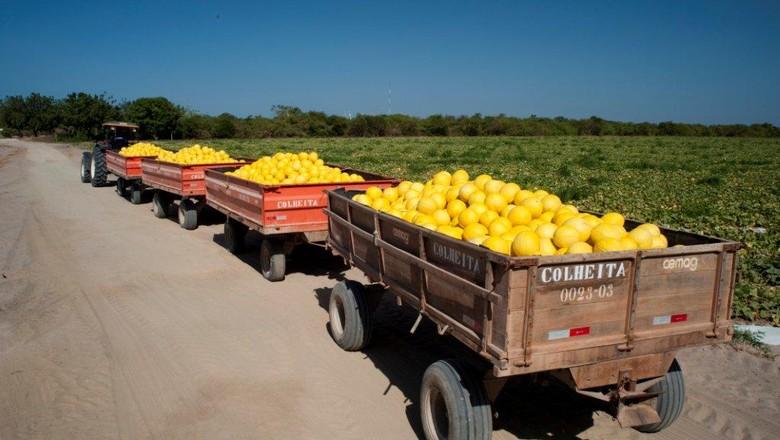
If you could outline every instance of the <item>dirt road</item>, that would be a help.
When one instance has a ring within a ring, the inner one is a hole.
[[[7,140],[0,147],[0,427],[0,439],[142,439],[339,438],[409,439],[419,436],[418,385],[428,363],[462,350],[452,339],[437,337],[431,326],[423,326],[414,337],[407,334],[415,317],[388,302],[381,307],[374,346],[362,353],[345,353],[334,344],[326,331],[328,290],[340,277],[363,278],[356,271],[340,272],[338,263],[321,250],[314,247],[297,256],[285,283],[269,283],[258,273],[257,249],[238,259],[222,247],[222,225],[203,226],[194,231],[184,231],[172,220],[155,219],[148,204],[135,206],[118,197],[110,187],[96,189],[77,181],[79,151],[67,147]],[[537,438],[770,439],[780,433],[780,364],[727,348],[685,351],[680,358],[689,385],[685,413],[673,427],[656,436],[644,436],[632,430],[623,430],[596,404],[565,391],[513,383],[499,406],[500,419],[494,438]]]

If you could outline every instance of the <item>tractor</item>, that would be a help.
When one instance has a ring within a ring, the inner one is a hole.
[[[93,147],[92,152],[83,152],[82,157],[80,174],[81,182],[86,183],[91,182],[93,187],[97,187],[104,186],[107,182],[108,169],[107,169],[105,151],[110,150],[117,151],[124,147],[136,142],[139,126],[128,122],[107,122],[102,124],[103,130],[103,140],[98,140]]]

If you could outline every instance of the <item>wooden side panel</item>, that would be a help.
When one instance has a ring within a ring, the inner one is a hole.
[[[413,266],[405,255],[386,251],[383,258],[385,283],[393,287],[401,287],[419,300],[422,275],[420,268]],[[420,256],[420,244],[422,239],[419,229],[404,221],[388,216],[381,219],[379,223],[382,239],[396,247],[415,256]]]
[[[446,270],[474,283],[480,285],[484,285],[485,281],[485,271],[487,263],[486,255],[483,249],[462,241],[453,239],[439,234],[426,234],[424,238],[424,247],[427,260]]]
[[[338,197],[334,196],[334,193],[328,193],[328,208],[334,213],[340,217],[344,219],[348,218],[347,210],[348,204],[347,199],[342,197]]]
[[[625,338],[625,326],[633,266],[633,260],[629,258],[566,264],[543,264],[538,267],[533,293],[533,306],[529,311],[534,320],[526,338],[532,361],[535,354],[560,351],[573,346],[578,347],[600,346],[609,343],[615,343]],[[519,347],[513,346],[511,353],[516,353]]]
[[[483,286],[485,282],[487,263],[484,252],[475,246],[437,234],[425,234],[423,239],[425,259],[448,272],[454,274],[479,286]],[[457,321],[481,335],[483,330],[483,321],[486,310],[485,300],[475,296],[472,292],[462,290],[450,280],[440,277],[433,273],[427,272],[425,276],[429,304],[447,314]]]
[[[634,322],[634,331],[638,337],[655,337],[676,333],[695,324],[705,324],[710,322],[715,293],[719,253],[705,253],[670,257],[658,256],[643,259],[638,281],[636,315]]]
[[[380,255],[379,248],[374,244],[373,235],[375,228],[374,212],[368,208],[352,204],[348,208],[351,222],[366,234],[352,233],[352,249],[354,253],[354,258],[363,264],[361,268],[373,281],[379,281],[380,267]]]
[[[352,247],[351,236],[348,226],[344,223],[348,223],[348,203],[346,199],[338,196],[332,192],[328,192],[329,204],[329,208],[332,212],[328,216],[328,243],[336,248],[337,253],[341,254],[345,259],[349,260],[352,252]]]

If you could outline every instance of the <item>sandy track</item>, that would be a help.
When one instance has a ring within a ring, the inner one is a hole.
[[[0,152],[0,438],[129,438],[376,438],[401,439],[418,437],[417,394],[423,370],[433,360],[465,352],[455,341],[437,337],[433,328],[424,324],[413,338],[406,334],[415,316],[386,302],[381,306],[374,346],[362,353],[344,353],[332,342],[326,331],[328,290],[341,276],[362,279],[356,271],[340,272],[336,261],[318,248],[309,248],[293,263],[286,282],[270,284],[257,271],[256,251],[237,259],[221,246],[221,225],[203,226],[189,233],[170,220],[158,220],[149,213],[149,205],[134,206],[116,196],[112,188],[95,189],[77,181],[78,151],[66,147],[18,141],[3,141]],[[689,385],[685,414],[671,429],[653,437],[622,429],[596,404],[565,391],[513,384],[499,405],[500,419],[495,438],[539,438],[770,439],[780,431],[780,374],[778,364],[723,347],[688,350],[679,357]]]

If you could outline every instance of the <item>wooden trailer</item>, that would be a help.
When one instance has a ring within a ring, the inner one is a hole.
[[[490,406],[508,377],[543,372],[587,395],[612,403],[619,423],[647,432],[659,431],[673,422],[681,412],[684,394],[682,374],[675,360],[676,351],[684,348],[730,341],[732,334],[731,309],[739,243],[663,228],[671,248],[543,257],[510,257],[418,226],[350,200],[356,192],[337,190],[328,192],[329,247],[366,274],[371,281],[395,294],[399,303],[416,309],[423,316],[438,324],[439,334],[450,334],[478,354],[490,368],[475,372],[459,360],[438,361],[429,367],[423,379],[420,404],[423,429],[429,438],[490,438],[492,422]],[[330,301],[330,327],[335,341],[345,350],[359,350],[369,342],[371,290],[349,280],[335,285]],[[627,221],[627,228],[638,224]]]

